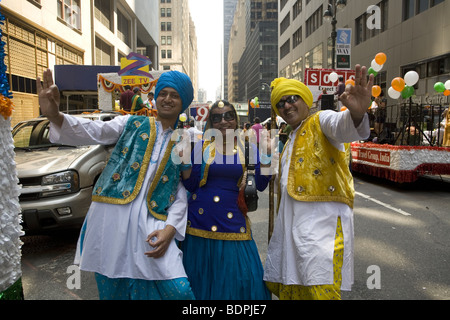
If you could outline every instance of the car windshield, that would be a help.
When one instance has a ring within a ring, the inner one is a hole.
[[[59,144],[54,144],[50,142],[49,137],[49,121],[43,120],[38,120],[34,121],[30,121],[20,124],[14,128],[12,133],[14,141],[14,147],[18,149],[34,149],[54,147],[59,147],[63,145]]]

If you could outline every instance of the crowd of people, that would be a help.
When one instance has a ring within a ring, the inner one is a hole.
[[[322,111],[309,115],[314,98],[308,87],[298,80],[278,78],[271,83],[271,106],[284,123],[278,132],[283,146],[273,146],[270,135],[258,134],[265,131],[259,120],[244,129],[255,131],[256,143],[249,139],[251,148],[234,134],[239,125],[239,117],[233,105],[226,101],[217,101],[210,108],[206,127],[217,134],[203,137],[193,130],[192,151],[187,155],[182,153],[191,148],[176,148],[183,142],[171,138],[178,125],[180,116],[193,101],[193,87],[188,75],[175,71],[163,73],[157,82],[154,97],[157,113],[155,117],[128,115],[106,122],[90,121],[59,112],[60,94],[49,69],[37,83],[41,113],[50,120],[50,141],[71,145],[116,144],[110,160],[93,189],[92,202],[81,230],[75,260],[82,270],[95,273],[100,299],[131,299],[228,300],[271,299],[273,294],[282,299],[341,299],[341,290],[350,290],[353,282],[353,181],[348,164],[349,159],[348,144],[353,141],[367,138],[370,130],[367,109],[370,104],[373,76],[368,76],[367,68],[356,65],[355,87],[348,86],[339,98],[348,107],[345,112]],[[255,183],[258,190],[263,192],[271,179],[275,179],[278,192],[277,218],[264,265],[261,260],[253,235],[243,192],[247,177],[247,155],[255,161]],[[277,175],[263,173],[263,169],[270,166],[276,157],[280,160]],[[145,105],[134,93],[126,93],[131,98],[130,111]]]

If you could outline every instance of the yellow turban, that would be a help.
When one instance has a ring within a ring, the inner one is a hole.
[[[279,112],[276,106],[283,96],[295,95],[299,95],[310,108],[312,107],[313,103],[313,97],[312,93],[308,87],[303,83],[297,80],[292,79],[280,78],[276,78],[271,84],[272,91],[271,96],[271,104],[273,108],[277,115],[279,115]]]

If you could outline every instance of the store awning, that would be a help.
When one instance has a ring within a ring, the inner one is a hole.
[[[96,66],[74,65],[55,65],[55,82],[58,87],[60,91],[97,91],[97,75],[100,73],[116,73],[120,71],[120,66]]]

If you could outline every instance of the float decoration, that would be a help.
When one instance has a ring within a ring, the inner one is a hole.
[[[12,95],[6,73],[6,66],[4,62],[5,52],[4,50],[5,42],[1,41],[2,34],[0,29],[0,136],[0,157],[2,160],[0,163],[0,271],[0,300],[19,300],[23,299],[23,292],[21,279],[22,275],[21,266],[21,249],[22,243],[19,237],[24,234],[21,225],[21,211],[18,199],[20,192],[19,182],[17,177],[13,139],[11,133],[11,126],[10,117],[13,110]],[[0,13],[0,23],[3,24],[5,17]]]
[[[355,142],[351,144],[352,156],[352,169],[357,172],[400,183],[410,183],[415,182],[421,175],[435,175],[450,174],[450,148],[429,146],[410,146],[368,143],[370,142],[360,143]],[[394,99],[402,98],[407,99],[414,95],[414,87],[419,80],[419,74],[414,71],[410,71],[405,74],[404,78],[398,77],[394,78],[388,91],[389,96]],[[375,74],[381,70],[382,64],[386,62],[386,56],[382,54],[378,54],[376,58],[372,61],[372,67],[369,72]],[[434,87],[435,91],[446,95],[450,95],[450,80],[445,83],[440,82],[436,83]],[[380,93],[380,89],[374,86],[372,90],[372,96],[377,97]],[[406,130],[406,123],[402,129]]]
[[[352,143],[352,169],[358,172],[400,183],[409,183],[414,182],[421,176],[427,174],[439,175],[450,173],[450,148],[419,146],[405,146],[383,145],[371,143]]]
[[[110,81],[103,76],[104,75],[99,74],[98,77],[99,85],[101,85],[105,91],[111,93],[115,91],[116,90],[120,91],[121,93],[125,91],[124,89],[124,85],[120,83],[115,83]],[[133,87],[137,87],[141,89],[142,93],[147,94],[155,87],[158,80],[154,80],[150,80],[145,82],[138,85],[134,85]]]
[[[408,71],[410,72],[406,73],[404,78],[398,77],[394,78],[391,83],[391,86],[388,91],[389,96],[393,99],[399,99],[401,96],[403,99],[407,99],[411,97],[415,94],[414,85],[416,85],[419,80],[419,76],[417,72],[413,71]],[[445,91],[445,86],[444,89]]]

